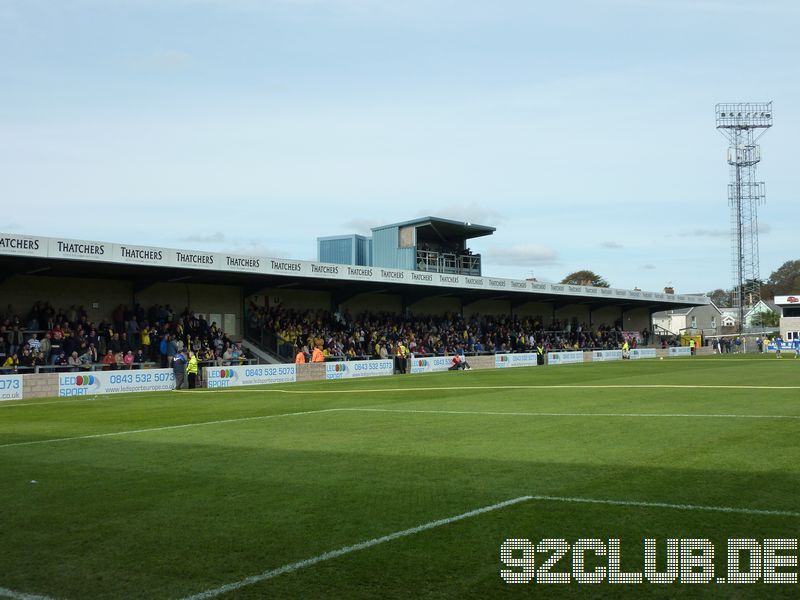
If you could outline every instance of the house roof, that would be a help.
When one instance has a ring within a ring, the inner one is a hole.
[[[722,314],[722,310],[718,307],[711,300],[710,304],[703,307],[702,308],[710,307],[715,311],[720,314]],[[696,309],[702,307],[692,307],[688,309],[687,310],[687,314],[693,313],[692,312]]]
[[[374,227],[372,231],[390,228],[398,228],[410,226],[422,227],[429,226],[435,229],[447,237],[457,237],[465,239],[470,239],[493,234],[497,228],[467,222],[428,216],[407,221]]]
[[[753,306],[748,310],[746,314],[746,318],[747,318],[755,314],[758,314],[770,311],[774,313],[779,314],[780,310],[774,302],[770,301],[761,300]]]
[[[659,313],[654,313],[653,317],[661,317],[682,316],[686,315],[690,312],[691,308],[683,308],[679,309],[657,312]]]
[[[653,314],[653,318],[666,318],[676,316],[688,316],[696,309],[706,308],[708,306],[712,307],[718,313],[722,314],[722,310],[711,301],[708,305],[683,308],[658,312]]]

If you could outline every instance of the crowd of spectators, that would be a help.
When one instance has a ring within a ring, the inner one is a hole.
[[[40,366],[72,371],[94,369],[101,365],[103,369],[129,369],[153,363],[166,368],[180,350],[193,350],[201,364],[237,365],[246,358],[239,344],[234,343],[214,322],[209,324],[204,318],[187,308],[178,314],[168,305],[155,305],[146,309],[137,303],[133,308],[119,304],[107,318],[98,323],[90,320],[83,306],[72,306],[67,309],[56,309],[48,302],[38,302],[23,314],[8,306],[0,316],[0,370],[7,372],[27,370]]]
[[[385,358],[392,356],[399,344],[416,356],[453,354],[457,353],[482,354],[505,352],[535,352],[539,346],[547,352],[561,350],[617,349],[626,341],[635,348],[640,336],[622,331],[622,322],[589,326],[576,320],[545,319],[541,316],[531,317],[476,315],[466,318],[458,314],[407,317],[388,313],[364,313],[352,317],[349,313],[317,310],[299,311],[281,307],[261,307],[251,303],[247,316],[250,331],[270,331],[276,333],[278,354],[288,357],[301,352],[310,358],[315,348],[321,349],[326,359]]]

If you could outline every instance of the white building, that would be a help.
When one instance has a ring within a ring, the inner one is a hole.
[[[722,328],[730,325],[726,325],[722,311],[712,302],[704,306],[678,309],[654,313],[652,319],[655,333],[680,335],[688,330],[693,330],[704,335],[717,335],[723,332]]]
[[[780,334],[784,341],[791,342],[800,338],[800,293],[786,296],[775,296],[774,301],[776,306],[781,309],[780,328]]]
[[[771,301],[760,300],[760,301],[749,309],[745,315],[744,320],[746,328],[762,329],[763,316],[772,314],[776,315],[780,315],[780,309]]]

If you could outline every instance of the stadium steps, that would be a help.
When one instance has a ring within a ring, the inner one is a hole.
[[[260,362],[270,364],[281,364],[285,362],[276,355],[266,350],[252,341],[245,337],[241,342],[242,347],[246,349],[250,353],[260,359]]]

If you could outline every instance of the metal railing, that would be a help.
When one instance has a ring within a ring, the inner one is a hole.
[[[280,361],[287,362],[294,359],[294,345],[279,338],[273,330],[269,330],[248,324],[245,328],[244,338],[263,352]]]
[[[78,366],[74,365],[60,365],[10,366],[4,367],[0,366],[0,374],[51,373],[82,372],[119,370],[139,370],[144,369],[159,368],[159,364],[155,362],[145,362],[143,363],[134,363],[130,366],[123,364],[118,364],[110,365],[102,363],[86,363]]]
[[[431,251],[425,250],[417,250],[416,257],[416,270],[420,271],[442,273],[481,276],[481,254],[461,254]]]
[[[14,366],[0,367],[0,374],[26,374],[83,372],[140,370],[164,368],[172,367],[161,367],[160,363],[149,361],[142,363],[134,363],[129,366],[124,364],[87,363],[79,366],[71,365],[56,365]],[[239,359],[220,359],[205,361],[198,361],[199,367],[220,366],[231,366],[259,364],[259,358]]]

